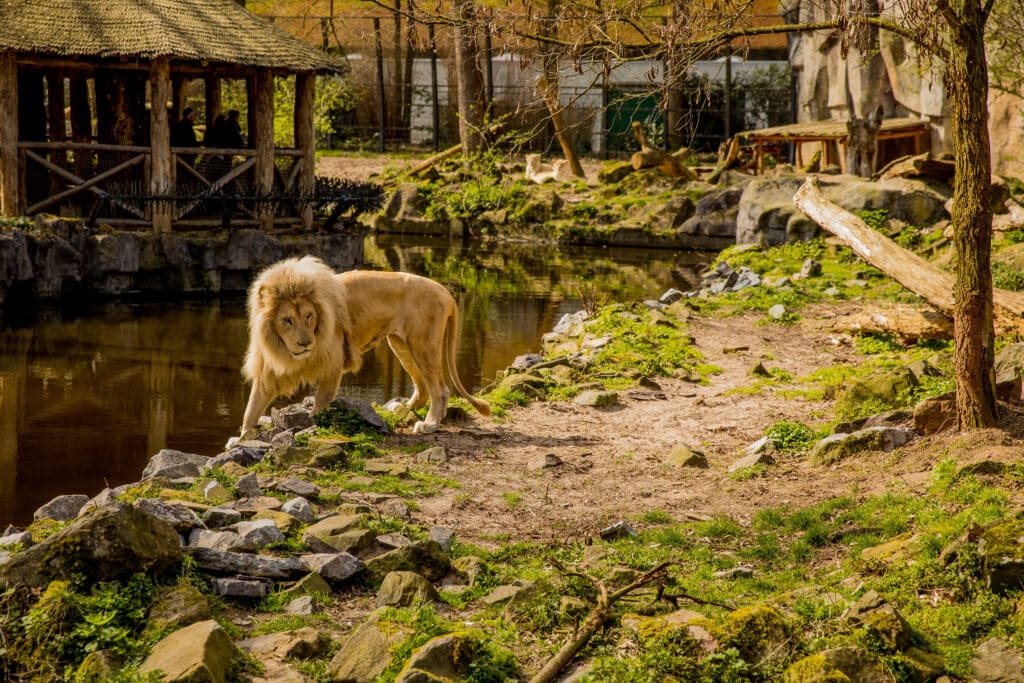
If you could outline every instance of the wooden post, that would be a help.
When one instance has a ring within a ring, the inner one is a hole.
[[[150,191],[151,195],[170,195],[172,188],[173,158],[170,151],[170,128],[167,103],[171,96],[170,68],[168,58],[162,57],[152,61],[150,78],[152,83],[151,112],[151,168]],[[173,206],[168,202],[156,202],[151,209],[154,232],[170,232]]]
[[[378,152],[385,153],[386,122],[387,118],[385,86],[383,67],[383,59],[381,29],[380,21],[379,17],[373,17],[373,23],[375,35],[376,53],[376,66],[378,101],[378,116],[379,120],[378,133],[379,137]]]
[[[302,156],[295,162],[302,164],[298,178],[298,189],[300,196],[310,198],[315,190],[315,151],[316,147],[314,121],[315,74],[310,72],[296,74],[294,121],[294,136],[295,146],[302,151]],[[299,205],[304,228],[308,230],[312,227],[313,215],[312,205],[307,203]]]
[[[181,120],[184,110],[187,106],[189,81],[183,76],[179,75],[175,75],[172,79],[172,97],[173,119],[172,123],[176,123]]]
[[[254,90],[251,104],[256,113],[255,131],[251,131],[251,136],[255,141],[256,156],[255,179],[255,189],[258,197],[267,197],[272,193],[274,174],[274,101],[273,74],[271,70],[262,68],[257,70],[254,80]],[[266,231],[273,229],[274,211],[272,205],[258,200],[257,215],[260,228]]]
[[[51,142],[65,142],[66,138],[64,75],[60,69],[52,69],[46,73],[47,91],[47,101],[48,137]],[[50,150],[50,161],[63,168],[67,168],[67,149]],[[51,196],[58,194],[63,188],[61,181],[57,176],[51,174],[49,192]]]
[[[17,69],[14,53],[10,51],[1,51],[0,56],[0,215],[7,217],[20,216],[19,195],[18,112],[18,98]]]
[[[247,122],[246,129],[248,133],[246,140],[249,148],[255,148],[255,135],[257,114],[255,104],[255,77],[250,74],[245,79],[246,86],[247,108],[246,112]]]
[[[431,85],[432,101],[432,116],[434,147],[435,152],[440,151],[440,112],[437,61],[437,49],[435,37],[435,28],[434,23],[428,23],[428,29],[430,56]]]
[[[89,84],[87,76],[84,72],[71,72],[70,77],[69,99],[72,140],[77,143],[87,143],[92,142],[93,133],[92,126],[92,116],[89,95]],[[74,151],[74,169],[77,176],[85,178],[92,175],[93,158],[91,153],[79,149]]]
[[[205,123],[207,132],[211,131],[217,115],[221,113],[222,105],[222,96],[221,79],[216,76],[209,75],[204,78],[205,94]]]

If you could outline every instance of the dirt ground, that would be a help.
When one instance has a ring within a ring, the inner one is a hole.
[[[1024,418],[1010,414],[1000,430],[920,437],[892,453],[866,453],[830,467],[811,466],[802,455],[779,456],[764,476],[744,479],[730,475],[728,468],[769,426],[782,419],[816,425],[834,418],[830,402],[791,399],[769,389],[761,393],[736,391],[755,383],[749,371],[757,361],[800,378],[819,368],[860,361],[849,337],[832,331],[831,319],[858,310],[856,302],[838,302],[833,306],[806,312],[797,325],[759,325],[760,315],[713,318],[695,315],[688,327],[706,361],[723,369],[704,386],[677,379],[657,378],[663,396],[652,400],[651,392],[620,392],[620,405],[610,408],[583,407],[570,402],[538,402],[513,410],[501,421],[471,415],[469,423],[447,423],[433,435],[397,434],[389,444],[409,453],[425,446],[444,445],[449,461],[436,467],[416,464],[412,455],[393,456],[419,470],[428,469],[459,484],[436,496],[416,500],[415,522],[454,529],[461,540],[488,547],[519,540],[550,542],[585,541],[606,525],[625,519],[636,527],[644,512],[663,511],[678,520],[726,515],[745,525],[758,509],[777,506],[804,507],[840,495],[868,496],[892,487],[924,495],[935,464],[950,456],[962,464],[984,460],[1017,461],[1024,432]],[[390,163],[387,156],[321,159],[319,173],[366,180]],[[706,469],[677,468],[667,464],[669,454],[680,443],[705,452],[711,465]],[[556,454],[562,465],[530,472],[528,462],[546,454]],[[591,160],[584,164],[589,180],[594,180],[602,162]],[[1015,504],[1024,505],[1022,492]]]

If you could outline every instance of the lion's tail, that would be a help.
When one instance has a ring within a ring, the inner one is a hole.
[[[445,327],[445,335],[446,339],[444,353],[444,361],[453,386],[459,394],[466,400],[482,415],[488,416],[492,413],[488,402],[472,396],[464,387],[459,376],[455,361],[459,331],[459,315],[457,306],[453,303],[448,314]]]

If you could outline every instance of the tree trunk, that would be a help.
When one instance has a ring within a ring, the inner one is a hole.
[[[8,93],[6,97],[0,99],[0,216],[10,217],[20,215],[21,209],[19,198],[19,157],[18,152],[19,130],[19,106],[17,81],[18,77],[14,51],[0,51],[0,92]]]
[[[315,153],[316,147],[314,117],[315,87],[316,79],[314,72],[306,72],[295,75],[294,145],[302,151],[302,157],[297,162],[302,164],[297,181],[299,194],[305,198],[311,197],[315,189]],[[310,230],[313,220],[313,209],[311,203],[301,204],[300,210],[304,229]]]
[[[950,27],[950,52],[944,84],[951,96],[952,134],[956,171],[954,182],[952,221],[955,227],[954,242],[956,256],[954,365],[956,381],[956,399],[959,428],[965,430],[995,426],[997,417],[994,372],[994,339],[991,266],[991,229],[992,225],[990,151],[987,102],[988,80],[984,36],[985,15],[978,2],[957,3],[956,17],[951,8],[946,11]]]
[[[464,156],[468,156],[480,150],[484,142],[484,118],[486,109],[483,76],[480,63],[476,11],[474,0],[455,0],[454,5],[456,16],[456,73],[458,93],[459,134]]]
[[[256,113],[256,126],[250,137],[255,139],[256,157],[255,180],[255,192],[257,196],[257,216],[260,229],[267,231],[272,230],[274,222],[274,206],[265,199],[273,192],[274,168],[274,88],[273,73],[268,69],[258,69],[254,81],[254,91],[250,100],[250,106]]]
[[[542,55],[542,73],[538,83],[538,87],[545,102],[558,142],[574,176],[582,179],[585,175],[564,123],[560,98],[560,89],[558,72],[559,50],[553,43],[541,45]],[[548,0],[548,15],[543,21],[542,35],[554,38],[557,34],[557,26],[560,0]]]
[[[157,196],[166,196],[172,193],[173,158],[170,152],[170,124],[166,103],[171,97],[171,89],[169,59],[159,58],[154,60],[151,66],[150,76],[152,92],[150,118],[151,164],[150,193]],[[153,228],[155,232],[170,232],[172,223],[172,205],[168,202],[154,202],[152,210]]]

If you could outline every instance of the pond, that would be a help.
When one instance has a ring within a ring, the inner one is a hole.
[[[33,510],[57,495],[68,493],[96,494],[103,488],[137,480],[151,455],[165,447],[213,456],[240,425],[248,392],[239,372],[247,337],[243,296],[181,301],[106,301],[20,308],[12,301],[0,313],[0,526],[29,523]],[[369,237],[366,244],[366,267],[421,273],[445,283],[457,297],[463,318],[457,363],[464,384],[475,392],[489,383],[520,354],[539,351],[541,335],[551,330],[562,314],[581,309],[581,297],[598,301],[655,298],[668,288],[693,289],[709,254],[648,250],[450,242],[438,239]],[[374,402],[411,394],[411,383],[387,348],[368,355],[362,371],[344,379],[342,394]]]

